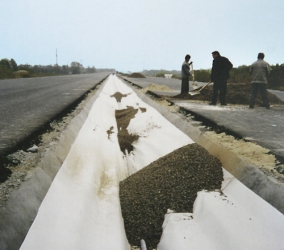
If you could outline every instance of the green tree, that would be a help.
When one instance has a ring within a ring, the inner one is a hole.
[[[57,75],[59,75],[61,72],[61,67],[57,64],[56,63],[53,67],[53,73]]]
[[[230,83],[250,83],[251,80],[249,72],[249,66],[245,65],[243,65],[236,68],[232,68],[232,70],[230,72],[230,79],[227,81]]]
[[[207,82],[210,81],[210,76],[211,78],[210,74],[211,74],[210,70],[206,70],[200,69],[202,70],[196,70],[194,71],[194,75],[195,81],[203,82]]]
[[[268,88],[271,89],[275,89],[284,91],[284,64],[278,65],[280,64],[275,64],[277,65],[271,65],[271,70],[268,81]]]
[[[18,67],[16,61],[14,59],[10,59],[10,64],[12,67],[13,71],[17,71],[18,69]]]
[[[3,65],[0,64],[0,79],[3,79],[14,78],[13,72],[9,69]]]
[[[11,64],[10,63],[8,59],[1,59],[0,62],[0,79],[14,78],[12,77],[14,77]]]
[[[71,65],[71,73],[74,74],[80,74],[81,73],[82,65],[80,63],[76,62],[72,62]]]
[[[27,64],[22,65],[22,64],[18,66],[19,71],[20,70],[24,70],[28,72],[29,77],[35,76],[34,75],[33,67],[31,65]]]
[[[87,66],[86,73],[95,73],[96,71],[95,67],[93,66],[92,68],[88,67]]]
[[[1,59],[0,61],[0,65],[1,65],[7,69],[7,70],[11,70],[12,68],[12,67],[8,59],[4,58],[6,59]]]
[[[69,66],[67,65],[63,65],[62,68],[62,73],[65,74],[69,74],[70,70]]]

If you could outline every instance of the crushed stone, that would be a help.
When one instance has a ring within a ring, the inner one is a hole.
[[[197,144],[193,143],[178,149],[167,155],[162,157],[126,179],[120,182],[120,198],[126,233],[129,243],[135,246],[139,245],[141,239],[144,239],[149,249],[156,248],[161,236],[164,217],[168,209],[178,212],[192,212],[194,202],[197,196],[197,192],[203,190],[220,190],[223,179],[223,174],[221,164],[219,160],[210,154],[203,148]]]

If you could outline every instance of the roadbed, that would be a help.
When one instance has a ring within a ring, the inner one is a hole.
[[[160,98],[164,98],[170,103],[178,106],[183,110],[195,116],[194,118],[214,127],[219,128],[219,132],[225,132],[238,138],[255,143],[270,150],[283,165],[284,161],[284,105],[273,105],[268,109],[261,107],[256,107],[252,109],[245,105],[235,105],[219,106],[221,105],[211,106],[206,102],[186,100],[175,98],[171,98],[179,94],[180,81],[176,79],[168,79],[151,77],[141,78],[142,79],[130,78],[123,78],[139,88],[146,88],[151,84],[161,84],[173,89],[172,91],[152,90],[148,90],[148,93]],[[271,93],[276,94],[278,98],[282,99],[283,93],[282,91],[270,91]]]

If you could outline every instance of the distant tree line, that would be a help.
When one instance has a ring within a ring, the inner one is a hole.
[[[83,65],[75,61],[68,65],[64,65],[60,66],[56,64],[54,65],[36,65],[22,64],[18,65],[14,59],[9,60],[5,58],[0,60],[0,79],[18,78],[25,77],[32,77],[47,76],[58,75],[79,74],[101,72],[113,72],[116,70],[107,68],[103,69],[95,69],[95,67],[90,67],[84,68]],[[271,65],[271,70],[270,75],[268,81],[268,88],[280,90],[284,90],[284,64],[277,64],[275,65]],[[230,83],[250,83],[251,79],[250,80],[249,67],[251,66],[243,65],[236,68],[233,68],[230,72],[230,79],[227,81]],[[144,75],[149,76],[164,77],[164,74],[172,74],[172,78],[181,79],[181,72],[176,70],[162,70],[145,70],[141,72]],[[194,80],[201,82],[208,82],[210,79],[211,69],[202,69],[194,71]]]
[[[68,65],[64,65],[60,66],[56,64],[54,65],[34,65],[34,66],[27,64],[22,64],[18,65],[14,59],[9,60],[5,58],[0,60],[0,79],[18,78],[29,77],[51,76],[55,75],[59,75],[78,74],[91,73],[107,71],[115,71],[112,69],[95,69],[95,67],[90,67],[84,68],[83,65],[75,61]]]
[[[268,89],[284,90],[284,64],[270,65],[271,70],[268,81]],[[251,83],[251,78],[249,72],[250,66],[244,65],[234,68],[230,72],[230,78],[227,83]],[[141,73],[144,75],[149,76],[164,77],[164,74],[172,74],[172,78],[181,79],[181,72],[173,70],[171,71],[160,69],[162,70],[145,70]],[[210,81],[211,69],[202,69],[194,71],[194,80],[200,82],[206,82]],[[192,80],[191,76],[189,80]]]
[[[269,89],[284,90],[284,64],[277,64],[275,65],[270,65],[271,70],[270,73],[268,80],[268,87]],[[230,72],[230,79],[227,81],[230,83],[250,83],[251,81],[249,70],[250,66],[243,65],[236,68],[233,68]]]

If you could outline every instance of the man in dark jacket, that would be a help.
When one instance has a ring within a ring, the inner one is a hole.
[[[219,94],[221,105],[227,105],[226,102],[226,97],[227,81],[230,77],[229,72],[232,68],[233,66],[231,62],[225,57],[222,57],[218,51],[213,51],[212,54],[213,58],[214,58],[212,67],[211,76],[211,80],[214,84],[213,85],[213,91],[212,100],[210,104],[211,105],[216,105],[218,96],[218,92],[220,92],[220,96]]]

